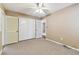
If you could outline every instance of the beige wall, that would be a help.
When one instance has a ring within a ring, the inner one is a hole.
[[[2,8],[2,4],[0,2],[0,8]]]
[[[70,7],[64,9],[57,12],[56,12],[50,16],[49,16],[45,19],[47,19],[47,37],[51,39],[52,40],[53,40],[67,44],[76,48],[79,48],[79,4],[74,4],[76,5],[73,5]]]
[[[5,8],[3,6],[1,2],[0,4],[0,8],[5,11]]]

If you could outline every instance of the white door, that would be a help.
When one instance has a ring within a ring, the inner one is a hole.
[[[36,20],[36,38],[41,38],[42,36],[43,31],[43,27],[42,20]]]
[[[19,17],[19,41],[30,39],[35,38],[35,20],[31,18],[23,17]]]
[[[6,17],[7,19],[6,18],[7,22],[6,20],[7,25],[6,23],[7,26],[6,27],[7,39],[7,44],[9,44],[13,43],[18,42],[18,17],[9,16]]]

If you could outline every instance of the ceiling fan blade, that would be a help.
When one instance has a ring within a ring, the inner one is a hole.
[[[51,12],[52,10],[49,8],[41,8],[42,10],[46,10]]]

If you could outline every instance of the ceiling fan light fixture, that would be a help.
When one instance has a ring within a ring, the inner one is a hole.
[[[38,9],[35,11],[36,13],[45,14],[45,13],[42,9]]]

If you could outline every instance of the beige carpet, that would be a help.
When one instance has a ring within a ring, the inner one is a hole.
[[[23,41],[18,43],[9,45],[5,47],[2,54],[5,55],[78,55],[79,53],[78,51],[75,51],[71,49],[69,49],[57,44],[43,39],[31,39],[29,40]]]

